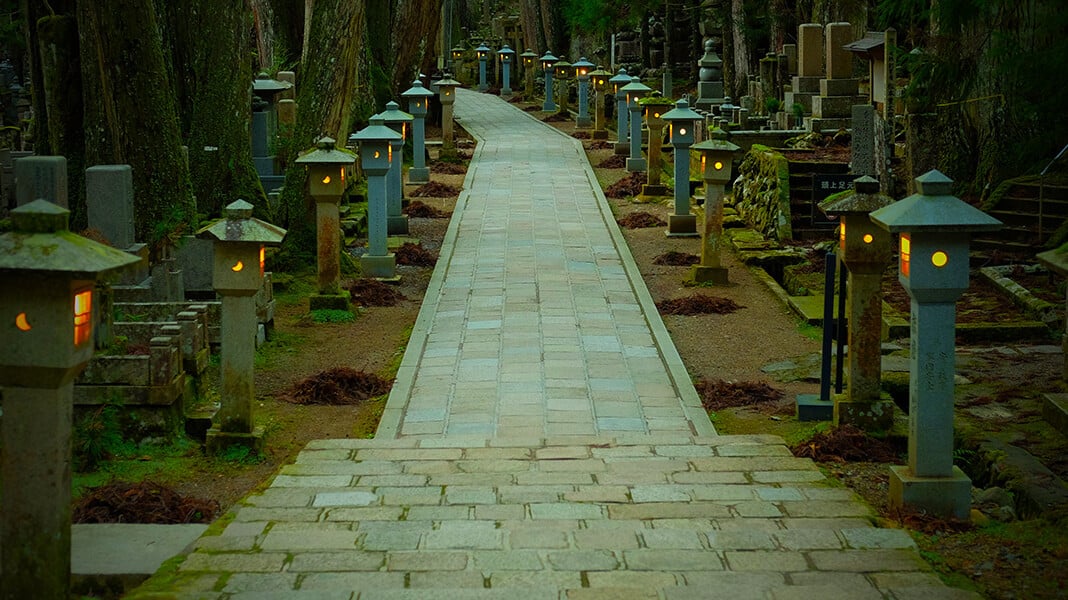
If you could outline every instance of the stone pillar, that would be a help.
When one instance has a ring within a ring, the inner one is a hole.
[[[799,26],[798,31],[798,56],[796,64],[796,74],[791,81],[791,91],[785,94],[785,102],[791,110],[795,103],[801,104],[806,114],[812,114],[812,98],[820,92],[820,82],[824,74],[824,35],[823,26],[817,23],[807,23]]]
[[[630,135],[629,144],[630,153],[625,165],[627,172],[636,172],[645,171],[647,167],[646,160],[642,155],[641,150],[641,127],[642,123],[641,114],[641,107],[636,100],[629,104]]]
[[[409,169],[408,178],[410,183],[425,183],[430,181],[430,175],[429,168],[426,167],[425,146],[425,124],[423,115],[416,114],[413,123],[413,166]]]
[[[64,208],[68,208],[67,165],[66,157],[59,156],[29,156],[15,160],[14,167],[15,174],[16,202],[17,206],[22,206],[38,199],[42,199]]]
[[[543,112],[554,112],[558,110],[558,107],[553,100],[553,90],[554,84],[553,80],[552,67],[545,69],[545,98],[542,109]]]
[[[97,165],[86,169],[85,174],[87,211],[89,227],[98,231],[117,249],[127,249],[135,244],[134,207],[134,196],[132,178],[132,168],[128,165]]]
[[[316,200],[317,261],[318,267],[318,296],[337,296],[340,292],[340,255],[341,247],[339,206],[338,201],[332,199]],[[312,309],[326,307],[313,306]]]
[[[819,82],[820,94],[812,99],[812,114],[811,131],[846,128],[850,125],[851,109],[853,105],[866,103],[867,99],[858,96],[859,81],[853,77],[853,68],[854,54],[843,47],[853,40],[852,26],[845,22],[829,23],[826,29],[826,60],[827,76]]]
[[[728,281],[728,270],[721,265],[721,244],[723,213],[724,185],[705,180],[704,188],[705,197],[704,208],[704,215],[701,234],[702,243],[699,264],[694,266],[693,273],[695,282],[711,282],[718,285],[726,285]]]
[[[282,98],[277,104],[277,116],[279,124],[285,126],[287,129],[286,133],[291,134],[293,128],[296,124],[296,102],[292,99]]]
[[[402,162],[404,143],[403,139],[390,141],[394,158],[391,162],[390,171],[387,177],[388,200],[387,207],[387,227],[389,235],[407,235],[409,231],[407,215],[403,214],[402,207],[403,203]]]
[[[276,75],[276,80],[290,84],[286,89],[281,90],[278,94],[278,99],[283,99],[296,100],[296,87],[295,89],[296,79],[295,72],[291,71],[279,71]]]
[[[851,107],[852,140],[851,145],[851,172],[859,176],[878,177],[875,161],[876,152],[875,125],[876,114],[874,107],[869,104],[858,104]]]
[[[667,194],[667,187],[661,184],[662,156],[661,148],[663,136],[663,114],[670,109],[670,105],[651,104],[645,106],[645,112],[648,136],[647,156],[648,160],[647,171],[647,183],[643,185],[638,200],[646,202],[654,201]]]
[[[589,104],[588,100],[589,82],[588,75],[578,76],[578,114],[576,118],[576,126],[579,128],[589,128],[591,125],[591,121],[588,108]]]
[[[626,155],[629,151],[629,111],[626,100],[625,94],[617,92],[616,96],[617,126],[617,140],[614,147],[615,154]]]
[[[368,175],[368,253],[361,257],[361,266],[366,276],[387,280],[396,278],[395,255],[388,252],[387,230],[386,195],[386,175]]]
[[[217,451],[236,443],[249,447],[258,452],[262,450],[263,430],[254,426],[252,411],[254,396],[253,378],[257,328],[254,298],[252,294],[240,295],[221,291],[222,299],[221,330],[220,335],[222,340],[220,370],[220,407],[213,420],[215,426],[207,433],[207,446],[210,451]]]

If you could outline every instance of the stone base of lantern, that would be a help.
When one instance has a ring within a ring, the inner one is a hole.
[[[408,183],[426,183],[430,181],[430,169],[426,167],[417,168],[413,167],[408,170]]]
[[[598,140],[604,140],[608,139],[608,130],[595,130],[591,134],[591,139]]]
[[[951,476],[943,477],[919,477],[911,473],[908,466],[890,466],[889,503],[891,507],[912,509],[922,511],[928,514],[944,518],[951,517],[962,520],[969,518],[971,506],[971,480],[955,465]]]
[[[729,285],[729,280],[728,276],[729,272],[727,267],[716,267],[710,266],[694,265],[692,271],[693,281],[696,283],[710,283],[714,285]]]
[[[640,202],[657,202],[669,194],[669,190],[665,185],[657,184],[651,185],[647,184],[643,184],[639,196],[635,198],[635,201]]]
[[[809,421],[832,421],[834,414],[834,402],[831,400],[822,400],[818,394],[799,394],[796,399],[796,414],[798,421],[808,422]]]
[[[614,153],[618,155],[628,155],[630,150],[629,142],[625,141],[616,141],[614,147]]]
[[[213,427],[207,431],[205,445],[208,454],[219,454],[233,447],[240,447],[247,448],[257,454],[262,453],[264,446],[264,429],[260,427],[255,427],[252,433],[225,432]]]
[[[347,294],[312,294],[309,298],[309,310],[335,310],[348,311],[350,308],[350,296]]]
[[[504,101],[509,101],[513,98],[514,94],[512,90],[501,90],[500,96]]]
[[[625,166],[626,171],[631,172],[645,172],[647,168],[646,158],[627,158]]]
[[[374,278],[383,281],[399,281],[400,277],[396,273],[396,260],[394,252],[381,256],[365,255],[360,257],[361,268],[364,276]]]
[[[409,220],[407,215],[402,215],[398,216],[387,216],[387,235],[407,235],[409,232]]]
[[[592,127],[593,123],[591,117],[576,117],[576,128],[588,128]]]
[[[865,431],[887,431],[893,426],[895,404],[890,400],[881,400],[872,402],[856,401],[850,401],[845,394],[834,397],[834,424],[838,426],[846,424],[852,424]]]
[[[685,215],[677,215],[673,214],[669,215],[667,237],[698,237],[696,222],[696,215],[689,214]]]

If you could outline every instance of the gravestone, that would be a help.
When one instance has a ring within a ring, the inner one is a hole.
[[[812,113],[812,98],[819,93],[819,82],[824,73],[824,37],[823,26],[817,23],[807,23],[799,26],[796,65],[796,74],[791,81],[791,91],[784,95],[786,106],[791,109],[795,103],[801,104],[806,115]]]
[[[715,44],[711,38],[704,42],[704,54],[698,62],[699,70],[698,97],[695,108],[707,111],[711,111],[713,107],[721,105],[724,101],[724,94],[722,76],[722,68],[723,62],[714,49]]]
[[[869,104],[852,106],[851,170],[854,175],[861,176],[878,177],[876,171],[875,108]]]
[[[16,204],[22,206],[38,199],[43,199],[64,208],[68,208],[67,167],[66,158],[61,156],[29,156],[15,160],[15,171]]]
[[[853,75],[853,54],[845,48],[852,40],[852,26],[846,22],[828,23],[826,30],[826,58],[827,76],[819,82],[819,96],[812,98],[812,119],[809,127],[813,131],[847,128],[851,125],[852,105],[864,103],[867,100],[858,96],[859,82]]]
[[[125,249],[135,244],[134,208],[134,197],[131,165],[97,165],[86,169],[85,175],[86,185],[86,197],[89,227],[98,231],[116,248]]]

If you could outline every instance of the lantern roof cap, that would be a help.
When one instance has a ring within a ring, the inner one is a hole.
[[[349,140],[360,142],[385,142],[402,139],[401,134],[384,125],[384,121],[380,116],[376,115],[369,120],[368,126],[358,132],[351,134]]]
[[[605,69],[601,66],[597,65],[596,69],[589,73],[590,76],[598,77],[602,77],[606,76],[611,75],[611,72]]]
[[[586,59],[586,57],[579,57],[581,58],[570,66],[577,67],[583,67],[587,68],[596,66],[591,62]]]
[[[336,141],[328,136],[323,136],[316,143],[316,148],[306,152],[296,159],[296,163],[309,165],[320,164],[346,164],[350,165],[355,163],[355,156],[350,152],[346,150],[336,149]]]
[[[139,257],[78,235],[69,231],[69,219],[70,211],[45,200],[37,199],[11,211],[13,230],[0,236],[0,273],[31,271],[60,274],[69,276],[95,279],[98,274],[118,269],[139,261]]]
[[[224,218],[219,219],[198,230],[196,234],[198,238],[229,242],[238,242],[253,243],[265,245],[279,245],[286,234],[286,230],[265,221],[252,217],[253,205],[239,198],[226,207]]]
[[[879,226],[891,232],[933,231],[964,232],[993,231],[1001,228],[1004,223],[950,194],[953,181],[937,170],[932,170],[916,178],[918,192],[910,196],[871,213],[871,219]]]
[[[1065,276],[1068,276],[1068,242],[1057,248],[1040,253],[1035,256],[1039,262],[1048,268]]]
[[[538,55],[535,52],[528,48],[527,50],[520,54],[521,57],[526,58],[537,58]]]
[[[662,115],[662,119],[669,122],[676,121],[696,121],[704,118],[700,114],[690,109],[687,99],[681,99],[675,102],[675,107]]]
[[[399,104],[394,101],[390,101],[386,104],[386,108],[380,115],[386,124],[397,123],[410,122],[414,120],[414,116],[399,109]]]
[[[647,92],[653,90],[648,86],[642,84],[637,76],[635,76],[630,78],[631,83],[621,87],[619,91],[626,92]]]
[[[554,65],[555,68],[561,68],[565,69],[574,66],[564,58],[560,58]]]
[[[452,75],[449,73],[445,73],[443,77],[439,80],[433,83],[441,88],[443,86],[448,87],[458,87],[462,85],[462,83],[452,78]]]
[[[476,52],[483,52],[485,53],[490,51],[491,49],[487,46],[485,41],[484,41],[476,48]]]
[[[269,74],[265,72],[260,72],[255,78],[253,82],[253,91],[262,94],[274,94],[292,88],[293,84],[287,81],[282,81],[271,78]]]
[[[867,214],[896,202],[892,197],[879,193],[880,188],[878,180],[866,175],[853,180],[853,189],[831,195],[818,205],[826,215],[851,214]]]
[[[609,82],[615,84],[622,83],[626,84],[631,82],[632,80],[631,76],[627,74],[626,69],[624,68],[620,68],[618,73],[608,80]]]
[[[434,92],[425,88],[421,80],[417,79],[412,82],[411,88],[401,93],[402,97],[414,99],[420,97],[426,97],[435,96]]]
[[[713,137],[702,141],[692,146],[691,148],[698,151],[721,152],[735,153],[742,149],[739,146],[725,139]]]
[[[559,60],[556,56],[552,55],[548,49],[543,56],[538,59],[542,62],[550,62],[554,63]]]
[[[497,51],[498,54],[507,55],[514,55],[515,51],[507,44],[504,44],[501,49]]]

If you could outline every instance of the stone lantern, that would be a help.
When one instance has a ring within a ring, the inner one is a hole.
[[[547,52],[539,59],[544,73],[545,83],[545,98],[542,109],[543,112],[555,112],[558,108],[553,99],[553,66],[559,59],[551,54],[551,52]]]
[[[892,240],[889,232],[873,223],[869,217],[870,213],[894,203],[892,198],[879,192],[879,181],[864,175],[854,181],[854,190],[832,196],[820,204],[820,209],[829,216],[838,216],[840,220],[839,256],[848,271],[847,295],[848,351],[848,388],[844,397],[835,397],[834,419],[835,425],[852,424],[866,430],[888,430],[893,424],[893,401],[881,399],[881,358],[882,302],[881,283],[883,272],[892,260]]]
[[[697,237],[696,216],[690,213],[689,173],[690,169],[690,149],[695,139],[694,128],[703,117],[689,108],[688,100],[680,99],[675,103],[675,108],[663,114],[661,118],[668,123],[669,128],[670,142],[674,148],[673,158],[674,166],[674,214],[670,215],[667,234],[670,237]]]
[[[388,252],[386,204],[387,185],[386,178],[390,170],[390,165],[393,160],[391,142],[401,137],[399,133],[386,126],[380,117],[371,117],[368,126],[356,133],[351,135],[349,139],[358,143],[362,170],[367,175],[368,197],[368,252],[361,257],[361,267],[365,275],[382,280],[397,281],[395,255]]]
[[[879,227],[900,235],[899,280],[911,297],[911,310],[908,466],[891,468],[890,505],[918,508],[934,515],[967,518],[970,511],[970,480],[953,462],[954,375],[955,365],[955,302],[969,285],[969,236],[973,232],[998,230],[1001,222],[951,195],[952,180],[936,170],[916,178],[918,193],[871,213],[870,217]]]
[[[248,447],[257,452],[262,451],[263,427],[255,427],[252,412],[254,397],[253,370],[257,323],[255,294],[262,288],[264,273],[264,248],[281,244],[286,230],[252,217],[253,205],[243,200],[237,200],[226,207],[225,217],[197,231],[197,237],[214,241],[213,287],[222,298],[221,330],[220,407],[213,420],[213,427],[207,432],[206,447],[209,452],[218,452],[235,445]]]
[[[576,120],[577,127],[582,128],[588,128],[592,123],[589,114],[589,108],[588,96],[590,72],[596,66],[581,56],[580,60],[572,65],[578,82],[578,114]]]
[[[507,99],[512,97],[513,92],[510,86],[510,73],[511,65],[516,54],[506,43],[498,52],[498,54],[502,67],[502,82],[501,97]]]
[[[354,166],[355,157],[351,152],[335,149],[335,139],[323,136],[317,143],[316,149],[307,152],[296,159],[296,163],[304,165],[307,169],[309,192],[316,204],[317,257],[318,273],[318,293],[310,296],[310,310],[324,309],[349,310],[349,297],[339,292],[341,250],[339,204],[346,187],[346,170]]]
[[[0,237],[0,385],[4,388],[0,459],[3,493],[0,499],[0,590],[5,598],[68,598],[70,585],[71,465],[73,381],[93,355],[94,310],[98,311],[94,287],[103,275],[139,261],[136,256],[87,239],[69,232],[69,211],[39,198],[11,211],[12,230]]]
[[[461,46],[455,46],[450,51],[452,66],[451,68],[453,73],[459,73],[459,70],[462,65],[464,50]]]
[[[379,114],[383,119],[385,125],[401,135],[400,139],[395,139],[390,142],[393,153],[393,158],[387,180],[387,230],[389,235],[408,235],[408,218],[402,212],[403,198],[403,150],[407,134],[408,124],[414,120],[413,115],[400,110],[397,102],[391,101],[386,104],[386,110]]]
[[[439,100],[442,106],[442,150],[448,152],[454,151],[453,126],[453,107],[455,103],[456,95],[455,90],[462,85],[459,81],[454,80],[448,73],[443,78],[437,82]]]
[[[400,95],[407,99],[409,112],[413,116],[412,129],[413,151],[413,165],[408,172],[408,182],[413,183],[425,183],[430,181],[430,171],[426,164],[425,137],[425,118],[428,112],[429,100],[434,96],[433,92],[425,88],[419,79],[412,82],[412,86]]]
[[[726,133],[719,129],[712,131],[711,138],[693,146],[694,150],[700,152],[702,177],[705,185],[704,222],[702,229],[701,263],[694,265],[692,272],[694,281],[698,283],[709,282],[716,285],[725,285],[729,284],[728,269],[721,264],[721,240],[723,229],[723,200],[726,184],[731,180],[732,160],[741,148],[726,139]]]
[[[478,92],[486,92],[488,88],[487,79],[487,75],[486,71],[488,55],[493,51],[483,42],[480,46],[475,49],[479,64],[479,75]]]
[[[652,201],[666,194],[668,188],[661,184],[661,157],[662,135],[664,123],[663,116],[671,107],[670,100],[661,96],[659,91],[654,91],[650,97],[645,98],[640,101],[641,107],[645,115],[646,126],[648,133],[647,158],[648,162],[647,171],[647,183],[642,187],[640,198],[644,201]]]
[[[524,75],[526,83],[525,90],[526,101],[530,101],[533,97],[533,92],[535,65],[538,59],[537,54],[529,49],[519,55],[522,60],[524,71]]]
[[[565,59],[559,59],[554,66],[554,77],[559,87],[556,95],[559,100],[558,114],[568,115],[569,111],[569,80],[572,75],[573,69],[573,65]]]
[[[609,79],[609,83],[613,86],[613,92],[616,103],[617,127],[617,140],[614,148],[615,154],[626,155],[629,151],[629,111],[628,111],[626,94],[621,91],[624,86],[628,85],[632,82],[632,78],[627,73],[625,69],[621,68],[617,74]]]
[[[595,94],[594,119],[594,129],[591,135],[591,139],[607,139],[608,136],[605,124],[605,95],[610,85],[609,79],[612,74],[599,66],[593,71],[589,73]]]
[[[630,126],[629,141],[629,156],[626,162],[626,171],[631,172],[638,172],[646,170],[646,160],[641,154],[641,127],[642,123],[641,114],[641,107],[638,100],[652,89],[641,83],[638,77],[631,77],[631,83],[619,88],[619,92],[625,94],[629,115]]]

